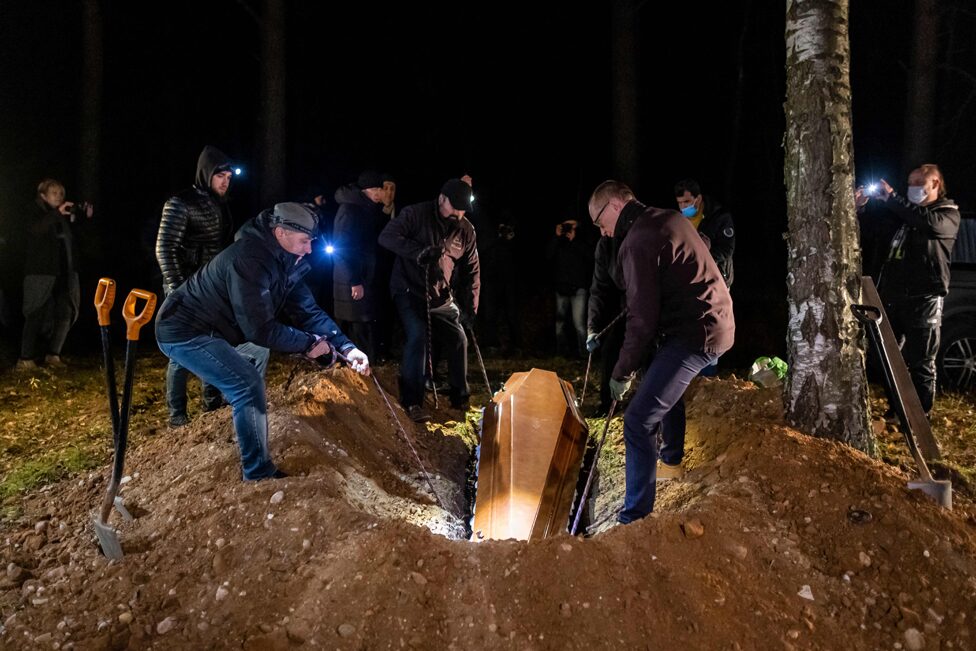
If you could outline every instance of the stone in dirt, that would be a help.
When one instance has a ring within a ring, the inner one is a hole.
[[[168,617],[158,623],[156,627],[157,634],[163,635],[167,633],[175,627],[176,623],[175,619],[171,617]]]
[[[697,517],[682,523],[681,527],[682,531],[686,538],[693,539],[700,538],[704,533],[705,529],[703,524]]]
[[[342,637],[350,637],[356,633],[356,627],[348,623],[344,623],[337,627],[337,633]]]

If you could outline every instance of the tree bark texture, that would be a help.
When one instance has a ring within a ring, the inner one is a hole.
[[[101,111],[103,87],[103,30],[100,0],[85,0],[83,4],[83,64],[81,99],[81,119],[79,187],[79,200],[91,201],[98,205],[100,200],[101,124]]]
[[[936,83],[938,78],[937,58],[938,48],[939,9],[937,0],[915,0],[913,23],[913,38],[910,67],[908,73],[908,101],[906,106],[903,169],[905,173],[927,162],[932,162],[934,122],[936,117],[935,106]]]
[[[788,219],[788,295],[789,301],[788,348],[790,368],[785,389],[786,413],[791,424],[807,433],[842,441],[871,454],[875,443],[869,426],[863,332],[851,314],[850,305],[859,301],[861,268],[858,228],[853,201],[853,162],[849,73],[848,0],[787,0],[786,35],[787,96],[786,101],[785,167]]]
[[[612,5],[611,27],[612,41],[612,109],[613,163],[614,177],[634,187],[639,183],[639,162],[637,149],[638,127],[638,56],[639,46],[638,31],[640,2],[636,0],[613,0]]]
[[[286,42],[284,0],[265,0],[261,24],[262,41],[261,50],[261,114],[259,139],[262,159],[260,189],[261,206],[268,206],[285,198],[286,159],[286,147],[285,46]]]

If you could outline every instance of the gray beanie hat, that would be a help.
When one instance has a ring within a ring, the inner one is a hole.
[[[304,204],[293,202],[277,203],[273,208],[272,219],[272,224],[290,230],[307,234],[313,237],[317,236],[318,218],[314,210]]]

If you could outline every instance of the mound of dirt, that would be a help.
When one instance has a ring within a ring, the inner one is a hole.
[[[271,453],[291,478],[243,484],[227,408],[205,415],[183,430],[161,432],[130,455],[123,495],[136,520],[120,525],[126,559],[111,563],[101,556],[88,523],[106,485],[101,473],[59,484],[24,499],[23,517],[4,528],[0,645],[10,648],[216,648],[283,649],[301,646],[339,648],[466,648],[925,649],[976,648],[976,518],[972,504],[963,500],[951,514],[906,489],[904,473],[842,446],[808,437],[784,426],[779,395],[736,380],[701,380],[688,402],[688,474],[685,481],[661,485],[656,514],[630,526],[607,526],[622,494],[622,447],[616,422],[600,461],[600,484],[592,516],[599,533],[587,539],[562,535],[536,543],[466,542],[470,497],[465,494],[473,441],[467,422],[418,427],[399,414],[436,490],[436,497],[371,382],[344,370],[298,376],[286,400],[279,389],[270,393]]]

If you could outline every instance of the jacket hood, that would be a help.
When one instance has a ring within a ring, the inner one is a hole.
[[[361,189],[356,184],[347,184],[337,189],[334,195],[335,201],[339,204],[353,204],[365,207],[374,207],[378,205],[363,194]]]
[[[232,167],[232,161],[227,155],[215,147],[208,145],[204,147],[198,158],[195,185],[199,189],[212,193],[210,189],[210,182],[212,177],[217,170],[222,167]]]
[[[237,232],[234,240],[246,239],[259,241],[271,251],[275,257],[293,262],[298,257],[286,251],[278,242],[273,233],[273,209],[265,209],[254,218],[245,223]]]

